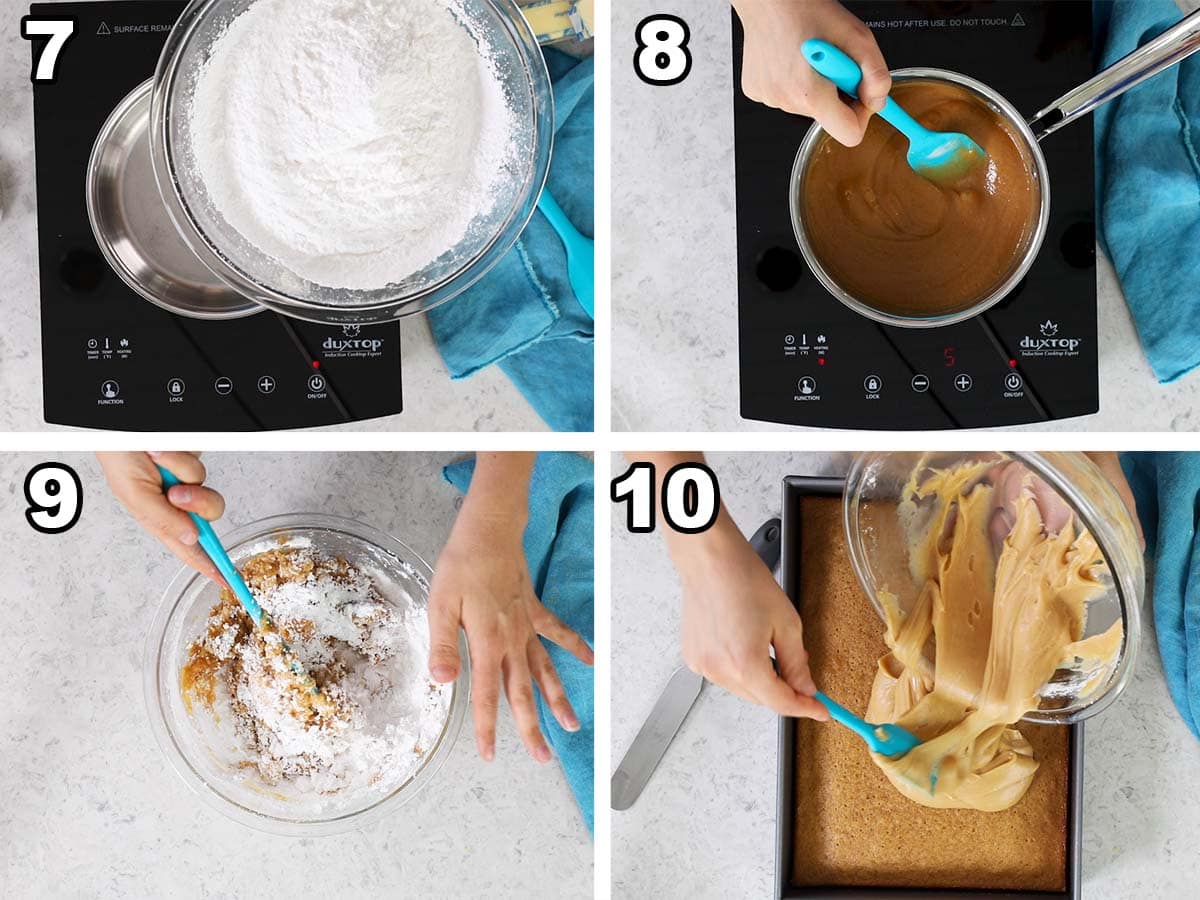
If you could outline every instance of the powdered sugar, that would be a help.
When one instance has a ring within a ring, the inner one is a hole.
[[[258,553],[242,568],[248,584],[272,620],[274,629],[257,630],[228,593],[210,615],[207,633],[191,645],[182,677],[186,697],[202,700],[216,718],[232,718],[239,765],[268,785],[287,785],[289,792],[318,797],[365,791],[389,793],[413,775],[438,739],[448,716],[451,690],[426,678],[428,631],[424,610],[383,598],[366,572],[309,548],[287,548]],[[321,685],[315,699],[288,667],[294,659]]]
[[[300,277],[330,288],[375,289],[407,279],[460,243],[478,215],[490,211],[495,188],[514,152],[512,114],[485,40],[472,30],[465,0],[257,0],[230,23],[198,75],[190,108],[190,131],[195,162],[210,199],[227,223],[250,243]]]

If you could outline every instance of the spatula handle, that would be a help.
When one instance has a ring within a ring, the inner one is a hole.
[[[842,725],[852,730],[865,740],[873,749],[878,740],[871,726],[829,697],[818,690],[813,696],[827,708],[832,719]]]
[[[211,524],[196,513],[188,511],[187,513],[199,530],[199,544],[224,578],[256,625],[260,625],[263,614],[261,608],[244,582],[236,567],[225,550]],[[182,483],[176,476],[161,466],[157,466],[165,489]]]
[[[804,57],[815,70],[849,96],[858,98],[858,90],[862,77],[861,69],[854,60],[836,46],[819,39],[809,39],[802,44],[801,51]]]
[[[802,44],[801,50],[804,57],[814,69],[848,95],[857,99],[862,73],[858,64],[838,47],[820,39],[809,39]],[[878,114],[900,131],[911,141],[925,134],[927,130],[889,97]]]

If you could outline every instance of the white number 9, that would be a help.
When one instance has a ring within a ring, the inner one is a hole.
[[[37,531],[48,534],[57,534],[67,531],[77,523],[82,510],[82,486],[78,475],[69,466],[59,463],[42,463],[31,469],[25,480],[24,489],[26,500],[30,505],[25,514],[28,522]]]

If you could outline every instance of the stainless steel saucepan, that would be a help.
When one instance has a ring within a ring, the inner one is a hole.
[[[800,209],[811,157],[827,133],[814,122],[799,147],[792,172],[789,200],[794,231],[803,255],[812,271],[831,294],[859,314],[888,325],[915,328],[939,327],[962,321],[982,313],[1003,299],[1024,276],[1038,255],[1045,236],[1050,208],[1049,172],[1038,141],[1199,50],[1200,46],[1200,11],[1193,12],[1168,30],[1054,101],[1027,120],[997,90],[959,73],[933,68],[906,68],[892,72],[893,82],[925,81],[948,82],[966,89],[993,110],[1024,143],[1031,163],[1032,178],[1039,198],[1022,246],[1013,248],[1011,268],[985,296],[962,298],[962,303],[950,312],[926,317],[910,317],[879,310],[837,284],[815,253]]]

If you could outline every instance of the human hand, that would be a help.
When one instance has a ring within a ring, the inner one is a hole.
[[[670,535],[668,539],[684,588],[682,649],[685,661],[695,672],[742,698],[769,707],[783,715],[828,720],[828,710],[812,696],[816,690],[809,668],[800,616],[765,565],[723,510],[717,522],[705,533],[697,535]],[[770,658],[771,647],[775,652],[777,671]]]
[[[203,550],[197,544],[200,532],[186,512],[193,512],[210,521],[218,520],[224,512],[224,499],[217,491],[200,485],[206,479],[206,471],[196,452],[101,452],[96,454],[113,494],[138,523],[161,541],[176,557],[203,575],[222,585],[225,581]],[[164,492],[162,478],[155,465],[160,465],[183,482]]]
[[[430,676],[439,683],[451,682],[459,675],[458,633],[460,626],[467,634],[473,678],[473,716],[478,753],[486,762],[494,758],[495,728],[501,682],[525,748],[538,762],[548,762],[552,756],[539,727],[532,685],[535,681],[558,723],[567,731],[578,731],[580,724],[539,635],[564,648],[589,666],[594,662],[593,652],[586,642],[545,607],[534,593],[522,542],[527,513],[523,504],[499,502],[483,482],[482,461],[448,542],[439,556],[429,598],[430,652]],[[528,472],[523,485],[527,493]]]
[[[1142,550],[1146,548],[1144,532],[1137,513],[1136,501],[1120,463],[1118,452],[1084,452],[1086,456],[1096,465],[1113,486],[1129,513],[1135,528]]]
[[[1032,474],[1026,466],[1018,462],[1008,462],[994,469],[990,476],[995,486],[995,508],[990,524],[991,537],[997,548],[1013,528],[1016,518],[1016,501],[1027,478]],[[1136,503],[1115,452],[1088,452],[1084,453],[1110,482],[1127,509],[1143,550],[1145,546],[1144,534],[1137,514]],[[1071,517],[1071,509],[1059,494],[1039,477],[1033,476],[1027,480],[1047,533],[1058,533]]]
[[[871,115],[881,109],[891,88],[891,74],[869,27],[834,0],[732,0],[745,32],[742,72],[742,91],[748,98],[767,105],[814,118],[835,140],[850,147],[861,142]],[[805,40],[820,38],[840,48],[858,64],[863,74],[858,100],[842,98],[834,84],[819,74],[805,60],[800,49]]]

